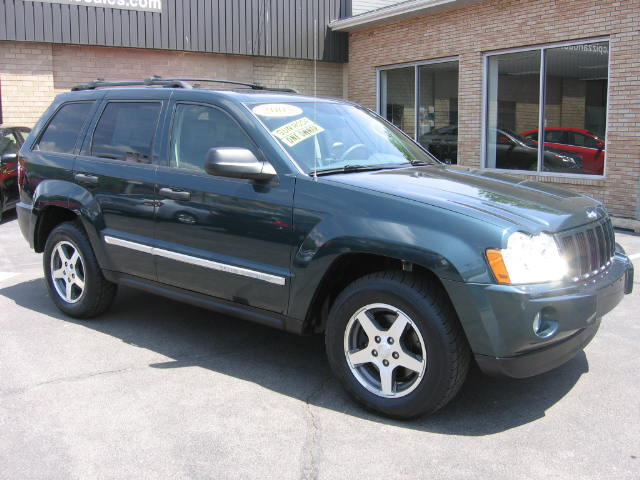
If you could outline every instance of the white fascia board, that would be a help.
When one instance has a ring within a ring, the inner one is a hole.
[[[449,9],[468,5],[479,2],[484,0],[410,0],[391,6],[385,7],[355,16],[337,20],[330,22],[329,27],[334,31],[353,31],[375,25],[412,17],[422,15],[430,14]]]

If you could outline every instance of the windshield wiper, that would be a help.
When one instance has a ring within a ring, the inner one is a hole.
[[[438,163],[433,161],[417,160],[411,160],[410,162],[412,166],[420,166],[433,165],[437,165]]]
[[[320,176],[341,173],[346,173],[366,171],[373,171],[377,170],[397,168],[404,165],[371,165],[349,164],[342,167],[318,170],[313,171],[309,172],[309,175],[314,176]]]

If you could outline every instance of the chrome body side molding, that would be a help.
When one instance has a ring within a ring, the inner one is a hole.
[[[209,269],[242,276],[255,279],[282,286],[286,284],[286,278],[279,276],[246,268],[205,259],[163,249],[158,248],[143,244],[110,236],[104,236],[104,241],[108,244],[118,246],[145,253]]]

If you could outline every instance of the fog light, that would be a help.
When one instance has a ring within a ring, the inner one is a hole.
[[[548,338],[554,335],[558,329],[558,322],[552,319],[553,314],[555,311],[550,307],[546,307],[535,315],[532,326],[533,327],[533,331],[539,338]]]

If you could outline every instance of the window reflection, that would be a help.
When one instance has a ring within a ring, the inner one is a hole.
[[[607,41],[488,56],[487,67],[486,154],[486,167],[525,170],[600,175],[604,173],[608,63],[609,49]],[[509,131],[532,145],[537,151],[530,149],[526,155],[530,162],[524,160],[522,151],[514,146],[505,150],[505,142],[501,142],[501,131]],[[540,86],[541,64],[544,57],[543,106],[540,101]],[[539,133],[540,109],[544,107],[544,131]],[[543,148],[540,152],[539,142],[543,142]]]
[[[381,72],[382,89],[381,93],[382,97],[381,105],[383,106],[382,115],[388,120],[397,126],[410,136],[415,138],[415,72],[414,67],[404,67],[402,68],[387,70]]]
[[[443,162],[453,164],[457,163],[458,128],[458,62],[445,62],[419,66],[419,104],[418,114],[419,142],[437,158]]]

